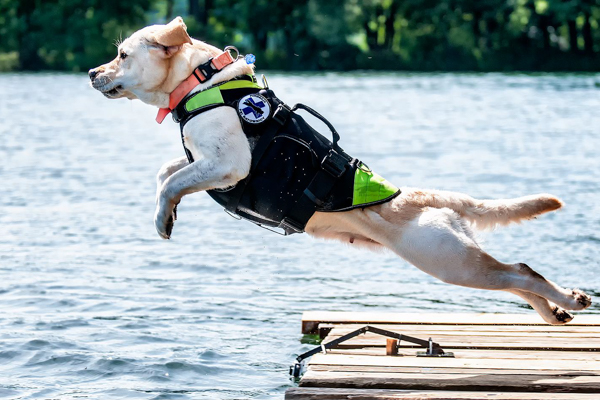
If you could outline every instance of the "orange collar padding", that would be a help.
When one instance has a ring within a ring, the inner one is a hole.
[[[220,55],[211,59],[206,63],[201,65],[194,70],[191,75],[175,88],[175,90],[169,95],[169,104],[168,108],[160,108],[157,115],[156,120],[160,125],[165,118],[196,86],[210,79],[213,75],[222,70],[222,69],[236,61],[231,55],[229,51],[225,51]]]

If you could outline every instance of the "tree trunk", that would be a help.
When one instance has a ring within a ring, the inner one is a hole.
[[[480,23],[481,25],[481,20],[483,16],[481,10],[477,9],[473,11],[473,15],[472,32],[475,38],[475,41],[478,42],[482,35],[481,28]]]
[[[369,21],[368,19],[364,22],[363,26],[366,36],[366,41],[368,46],[370,50],[374,50],[377,46],[377,33],[376,31],[372,31],[369,26]]]
[[[395,33],[395,29],[394,25],[396,17],[398,5],[397,5],[396,1],[393,1],[389,9],[389,14],[386,19],[385,26],[385,44],[388,49],[392,49]]]
[[[174,0],[167,0],[166,3],[166,17],[167,21],[169,21],[173,18],[173,14]]]
[[[569,39],[570,51],[573,52],[577,52],[578,50],[578,34],[577,30],[576,21],[574,20],[569,20],[568,23],[569,35]]]
[[[268,32],[266,31],[260,31],[255,33],[254,38],[255,36],[255,43],[257,46],[258,50],[262,51],[260,52],[264,52],[267,50],[268,42]]]
[[[198,0],[189,0],[189,7],[188,12],[189,10],[190,15],[192,15],[196,21],[201,22],[202,18]]]
[[[204,6],[201,13],[201,17],[199,21],[203,26],[207,26],[209,21],[209,15],[210,9],[211,11],[214,6],[214,1],[212,0],[204,0]]]
[[[37,70],[44,67],[44,63],[38,54],[37,43],[31,39],[32,34],[35,30],[35,27],[32,27],[31,16],[35,9],[35,0],[24,0],[19,2],[18,1],[17,14],[20,19],[24,20],[25,27],[22,35],[18,35],[18,41],[19,61],[21,69],[32,70]]]
[[[584,25],[582,31],[582,33],[584,41],[584,48],[586,53],[593,53],[594,49],[593,50],[594,45],[593,40],[592,29],[590,21],[591,16],[587,12],[585,15],[585,20]]]
[[[472,31],[474,36],[476,48],[477,47],[482,50],[487,50],[489,44],[491,31],[484,16],[483,10],[479,9],[474,9],[473,14]],[[485,22],[485,29],[482,29],[482,23]]]
[[[542,38],[543,50],[548,50],[549,49],[551,45],[550,40],[550,35],[548,30],[550,21],[550,18],[546,15],[540,15],[539,20],[539,28],[541,32]]]

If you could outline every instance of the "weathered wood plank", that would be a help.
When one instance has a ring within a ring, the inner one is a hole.
[[[402,373],[314,371],[310,370],[305,373],[299,385],[305,387],[367,388],[391,389],[433,390],[509,391],[546,392],[600,393],[600,376],[563,376],[559,375],[487,374],[485,372],[468,374],[430,374],[421,372],[417,373]]]
[[[285,400],[491,400],[598,400],[600,396],[596,394],[574,393],[559,393],[495,392],[491,393],[487,392],[439,391],[390,390],[366,389],[341,389],[300,387],[288,389],[285,395]]]
[[[521,360],[499,359],[478,359],[456,358],[416,357],[383,357],[334,354],[329,353],[327,354],[317,354],[313,356],[310,362],[311,366],[319,365],[354,366],[373,366],[435,368],[474,368],[482,370],[491,369],[495,370],[500,369],[509,370],[513,369],[524,370],[537,370],[600,371],[600,363],[593,361],[557,360],[528,360],[526,363]]]
[[[531,337],[513,337],[509,339],[504,338],[477,336],[461,336],[451,335],[433,334],[429,336],[422,336],[423,339],[430,337],[439,344],[446,350],[471,348],[488,349],[515,349],[548,350],[558,351],[562,350],[600,352],[600,340],[592,340],[589,338],[577,338],[558,340],[555,338]],[[342,343],[337,347],[341,348],[380,347],[385,347],[385,337],[368,333],[356,337]],[[401,341],[399,347],[404,348],[418,348],[418,346],[406,341]],[[329,334],[324,341],[324,343],[334,340],[342,335]]]
[[[453,349],[456,358],[504,359],[525,360],[563,360],[600,361],[600,352],[566,351],[541,351],[519,350],[498,350],[462,349]],[[366,347],[358,349],[336,349],[328,350],[328,353],[338,354],[381,356],[385,357],[385,351],[380,347]],[[399,349],[399,355],[408,356],[415,356],[415,349]]]
[[[432,329],[431,325],[434,325],[435,329],[444,330],[458,330],[462,331],[466,330],[485,331],[493,332],[498,330],[505,331],[528,332],[563,332],[567,333],[576,332],[600,332],[600,325],[572,325],[568,324],[562,325],[551,325],[545,324],[533,325],[481,324],[434,324],[388,323],[372,323],[377,326],[386,329],[412,329],[426,331]],[[322,323],[319,325],[339,328],[356,329],[366,325],[363,323]]]
[[[496,336],[491,332],[482,332],[481,334],[477,332],[468,332],[436,331],[433,326],[430,332],[410,332],[414,334],[412,335],[401,329],[393,329],[389,331],[415,336],[417,335],[421,338],[435,337],[448,337],[469,338],[474,337],[487,340],[498,339],[503,341],[510,340],[518,340],[537,341],[541,340],[552,341],[560,340],[565,342],[565,339],[589,342],[593,339],[600,342],[600,336],[594,336],[594,334],[588,334],[588,338],[575,335],[564,334],[560,335],[551,333],[538,335],[526,333],[508,333],[504,334],[502,331],[498,331]],[[327,336],[330,337],[338,337],[347,334],[350,330],[333,329]],[[384,338],[384,336],[368,332],[357,337],[375,337]]]
[[[569,326],[536,326],[518,325],[514,326],[506,325],[478,325],[474,326],[464,325],[405,325],[371,324],[379,328],[413,336],[420,336],[432,334],[470,335],[503,337],[524,336],[533,337],[531,336],[544,337],[569,338],[577,337],[582,338],[600,338],[600,326],[575,326],[567,328]],[[320,324],[319,327],[324,326],[331,326],[330,334],[341,335],[354,331],[364,326],[360,324]]]
[[[596,371],[558,370],[511,369],[503,369],[455,368],[421,367],[371,366],[355,365],[311,365],[307,370],[315,372],[323,371],[326,372],[351,372],[374,373],[399,373],[397,374],[410,373],[443,374],[451,375],[452,374],[477,374],[512,375],[569,376],[596,376],[600,380],[600,373]]]
[[[437,313],[364,313],[309,311],[303,313],[302,322],[302,334],[316,333],[319,323],[344,323],[365,324],[369,323],[386,324],[406,324],[459,325],[548,325],[535,313],[524,314],[494,314],[484,313],[474,314],[470,313],[466,314],[448,313],[443,314]],[[600,315],[578,315],[568,326],[576,326],[586,325],[591,326],[600,326]]]

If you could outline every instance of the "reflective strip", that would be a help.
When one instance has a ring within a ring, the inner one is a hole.
[[[397,193],[399,189],[379,175],[369,170],[365,164],[361,163],[357,168],[355,174],[353,196],[353,206],[381,201]]]
[[[255,83],[245,80],[233,80],[200,92],[187,101],[184,108],[189,112],[199,109],[199,108],[215,104],[223,104],[224,100],[221,93],[221,90],[239,89],[247,88],[256,89],[262,89],[262,87]]]
[[[235,89],[248,88],[259,89],[263,89],[262,87],[257,84],[256,83],[245,80],[232,80],[218,86],[221,90]]]
[[[223,98],[219,89],[219,87],[213,87],[213,88],[200,92],[194,96],[186,102],[185,107],[186,111],[191,112],[200,108],[203,107],[214,104],[223,104],[224,102]]]

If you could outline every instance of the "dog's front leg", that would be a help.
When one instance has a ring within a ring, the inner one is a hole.
[[[157,188],[156,195],[156,204],[158,205],[160,197],[161,190],[165,180],[173,174],[189,164],[187,156],[185,156],[172,160],[164,164],[163,165],[157,174],[156,179]],[[177,221],[177,204],[173,210],[173,219]]]
[[[173,164],[171,169],[167,166],[165,173],[172,172],[164,181],[157,196],[157,205],[154,222],[159,235],[165,239],[169,239],[173,228],[174,216],[173,210],[183,196],[195,192],[231,186],[247,176],[250,168],[251,156],[249,144],[235,111],[228,107],[219,107],[194,118],[185,125],[184,132],[184,144],[191,152],[196,161],[186,165],[183,158]],[[175,171],[176,165],[182,167]]]
[[[247,175],[247,169],[244,174],[243,169],[231,169],[211,160],[203,159],[195,162],[184,167],[167,178],[159,192],[157,206],[154,219],[155,226],[160,236],[165,239],[169,239],[172,231],[174,220],[174,209],[183,196],[196,192],[201,191],[232,186]]]
[[[156,203],[158,204],[160,197],[160,193],[164,183],[166,179],[176,172],[188,165],[189,163],[187,156],[185,156],[172,160],[162,165],[162,166],[158,172],[156,178],[157,191],[156,192]]]
[[[182,168],[167,178],[164,182],[158,196],[158,200],[154,220],[157,231],[162,238],[169,239],[172,231],[174,220],[174,209],[183,196],[196,192],[208,190],[216,188],[223,188],[234,185],[248,174],[249,165],[240,165],[239,163],[227,162],[221,160],[201,159]]]

